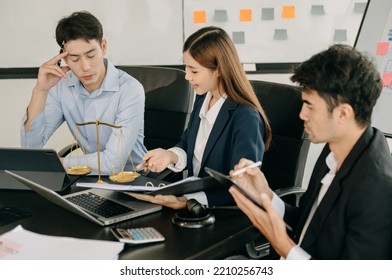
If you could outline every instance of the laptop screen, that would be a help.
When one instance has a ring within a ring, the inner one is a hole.
[[[21,189],[25,190],[30,189],[4,172],[2,170],[9,170],[14,172],[17,174],[41,184],[45,185],[55,191],[60,191],[74,182],[78,177],[71,178],[67,174],[55,150],[49,149],[36,149],[14,148],[0,148],[0,189]]]

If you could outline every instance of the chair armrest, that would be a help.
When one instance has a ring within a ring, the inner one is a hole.
[[[271,251],[269,242],[266,240],[264,236],[260,235],[257,239],[246,244],[246,251],[249,257],[253,259],[257,259],[264,258],[270,255]],[[306,189],[295,187],[288,187],[284,188],[281,188],[274,191],[284,201],[294,206],[298,206],[300,198],[306,190]],[[274,258],[277,256],[273,256],[270,258]]]
[[[71,144],[65,147],[58,152],[58,156],[60,157],[64,157],[71,153],[71,151],[78,149],[78,144],[74,143]]]
[[[286,188],[283,188],[275,190],[275,193],[286,202],[292,204],[293,206],[297,206],[299,205],[299,201],[301,197],[306,190],[306,189],[295,187],[290,187]]]

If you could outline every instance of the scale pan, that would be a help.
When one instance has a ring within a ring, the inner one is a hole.
[[[92,168],[88,166],[70,166],[72,167],[68,167],[66,170],[69,175],[78,175],[78,176],[82,175],[86,175],[92,172]]]
[[[126,182],[130,182],[134,180],[141,175],[138,172],[134,171],[121,171],[123,172],[115,173],[111,174],[109,177],[110,180],[114,182],[124,183]]]

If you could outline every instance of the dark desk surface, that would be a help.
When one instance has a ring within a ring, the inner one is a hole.
[[[253,240],[258,235],[258,231],[253,227],[247,217],[240,210],[217,209],[213,210],[216,220],[214,224],[200,229],[191,229],[181,228],[173,224],[171,220],[175,211],[165,208],[161,211],[113,225],[111,227],[122,227],[126,228],[152,226],[159,230],[166,238],[164,242],[160,243],[132,246],[126,245],[120,255],[120,259],[205,259],[221,259],[242,248],[249,240]],[[109,229],[110,226],[104,227],[97,225],[50,202],[32,191],[24,191],[0,190],[0,207],[13,207],[28,212],[33,216],[0,227],[0,234],[5,233],[20,223],[25,229],[35,232],[50,235],[102,240],[115,240]],[[77,188],[73,187],[72,192]]]

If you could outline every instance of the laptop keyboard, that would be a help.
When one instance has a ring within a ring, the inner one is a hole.
[[[112,217],[132,211],[131,209],[103,197],[97,195],[93,193],[87,192],[89,193],[85,193],[65,198],[69,201],[91,212],[102,216],[107,218]]]

